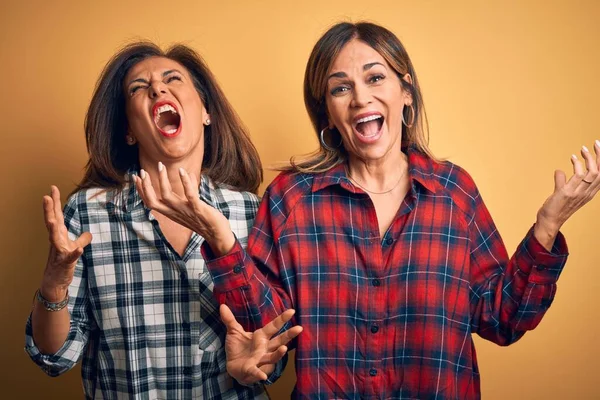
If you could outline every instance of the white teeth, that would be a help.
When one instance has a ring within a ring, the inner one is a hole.
[[[362,118],[355,122],[357,123],[355,124],[362,123],[378,119],[382,118],[382,116],[380,115],[373,115],[369,116]]]
[[[157,108],[155,112],[155,118],[154,116],[155,122],[158,122],[159,116],[164,112],[169,111],[174,114],[178,114],[177,113],[176,109],[172,106],[168,104],[166,104]]]
[[[178,130],[176,129],[172,129],[165,132],[168,134],[173,134]]]

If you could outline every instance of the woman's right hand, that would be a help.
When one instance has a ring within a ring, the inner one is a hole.
[[[157,182],[159,187],[156,192],[153,186],[152,179],[147,171],[142,169],[139,176],[134,176],[136,187],[146,206],[152,210],[156,211],[177,223],[197,233],[204,238],[216,256],[224,255],[234,247],[236,239],[232,231],[228,220],[220,211],[204,202],[199,197],[199,183],[195,175],[180,168],[178,172],[184,191],[184,195],[179,195],[173,191],[167,172],[167,168],[160,162],[158,168]]]
[[[60,198],[60,192],[56,186],[51,186],[51,195],[43,196],[44,219],[49,236],[50,248],[47,262],[40,290],[43,297],[51,302],[58,302],[64,299],[67,293],[67,289],[73,278],[76,262],[83,253],[83,248],[87,246],[92,240],[92,236],[90,232],[85,232],[75,240],[71,240],[68,236],[68,232],[64,223],[64,218]]]

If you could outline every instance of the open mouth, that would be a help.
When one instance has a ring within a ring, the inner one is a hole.
[[[354,126],[356,131],[363,137],[368,138],[375,137],[380,131],[382,127],[384,121],[384,117],[379,114],[374,114],[361,118],[356,121]]]
[[[160,133],[167,137],[173,137],[179,133],[181,125],[181,118],[174,104],[165,102],[161,102],[156,104],[153,108],[153,119],[156,126],[159,129]]]

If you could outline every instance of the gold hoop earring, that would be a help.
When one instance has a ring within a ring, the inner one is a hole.
[[[413,105],[412,104],[408,107],[405,107],[405,109],[409,109],[411,110],[410,113],[411,114],[410,123],[407,123],[407,122],[404,115],[404,110],[402,111],[401,116],[402,123],[408,128],[411,128],[413,125],[415,121],[415,113]]]
[[[340,134],[340,140],[338,144],[334,147],[331,146],[326,143],[324,139],[324,131],[330,128],[327,127],[325,128],[323,128],[320,132],[320,141],[322,145],[325,149],[329,151],[334,152],[342,145],[342,139]]]

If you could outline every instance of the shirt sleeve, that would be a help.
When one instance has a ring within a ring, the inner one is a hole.
[[[69,287],[69,297],[68,310],[70,314],[70,328],[64,344],[55,354],[42,354],[33,340],[32,319],[32,314],[30,314],[26,324],[25,350],[33,361],[49,376],[55,377],[71,369],[81,358],[87,343],[93,319],[89,315],[86,271],[85,266],[85,257],[86,253],[84,248],[84,254],[78,261],[76,265],[73,280]],[[75,199],[78,195],[74,195],[64,207],[65,224],[68,230],[69,236],[72,240],[79,236],[82,232],[79,215]]]
[[[501,345],[509,345],[522,337],[526,331],[534,329],[539,323],[552,302],[556,292],[556,283],[567,259],[568,251],[564,236],[559,232],[551,251],[547,251],[535,238],[532,227],[518,246],[513,256],[509,259],[504,244],[479,193],[475,200],[475,213],[469,227],[471,246],[470,262],[472,330],[484,338]]]
[[[293,279],[286,279],[293,275],[286,268],[275,235],[275,223],[277,219],[272,215],[272,205],[274,201],[268,191],[262,199],[256,218],[254,226],[249,236],[246,252],[238,240],[230,252],[220,257],[215,257],[207,243],[202,244],[202,252],[214,282],[214,293],[219,302],[229,306],[239,323],[248,331],[253,331],[262,327],[287,309],[291,307],[293,303],[290,294],[293,290]],[[282,330],[287,329],[292,325],[288,324]]]

